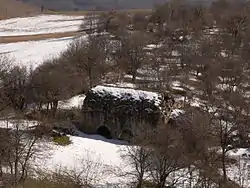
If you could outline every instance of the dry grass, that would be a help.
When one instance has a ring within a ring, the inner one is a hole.
[[[76,31],[74,32],[55,33],[43,34],[29,35],[11,36],[6,36],[0,37],[0,43],[12,43],[17,42],[34,41],[48,39],[56,38],[60,38],[67,37],[76,36],[80,34],[80,32]]]
[[[104,13],[108,11],[86,11],[82,10],[84,11],[47,11],[46,14],[52,14],[61,15],[76,16],[82,16],[92,12],[99,13]],[[132,9],[128,10],[117,10],[117,12],[121,12],[136,13],[148,13],[152,12],[152,9]]]
[[[33,15],[39,13],[40,13],[40,8],[27,4],[23,3],[19,1],[13,0],[0,0],[0,19],[4,19],[14,17],[21,17]]]

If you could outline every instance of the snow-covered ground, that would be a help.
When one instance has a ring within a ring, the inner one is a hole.
[[[0,21],[0,36],[9,36],[30,35],[41,34],[54,33],[58,33],[74,31],[78,31],[79,29],[80,24],[83,22],[84,16],[75,16],[55,15],[40,15],[32,17],[14,18],[9,19]]]
[[[34,163],[39,170],[44,170],[47,172],[56,172],[66,170],[69,172],[71,171],[77,174],[83,171],[89,172],[86,174],[82,173],[85,179],[88,174],[89,178],[95,178],[98,182],[97,187],[107,187],[108,184],[113,184],[111,187],[115,187],[114,184],[125,187],[127,186],[122,186],[121,182],[127,183],[133,180],[131,176],[121,176],[126,172],[132,172],[132,168],[127,160],[121,157],[123,151],[127,150],[127,146],[125,142],[114,140],[109,140],[97,135],[87,135],[79,132],[79,136],[69,136],[72,143],[67,146],[60,146],[50,143],[43,154],[35,157],[32,162]],[[242,187],[249,188],[250,184],[249,178],[250,172],[250,163],[249,158],[245,158],[243,154],[250,155],[250,149],[241,148],[240,149],[229,152],[229,155],[239,161],[238,165],[233,165],[228,168],[228,174],[230,179],[242,185]],[[187,187],[190,179],[188,178],[187,169],[182,169],[171,175],[170,177],[174,176],[179,179],[178,183],[178,187],[181,188]],[[193,183],[195,183],[196,179],[193,179]],[[48,143],[44,143],[44,145],[48,145]]]
[[[83,176],[85,180],[87,175],[90,181],[91,178],[98,180],[98,184],[104,185],[111,184],[119,184],[119,182],[123,180],[113,173],[119,169],[129,169],[124,166],[124,162],[120,155],[120,151],[127,147],[124,142],[116,140],[110,140],[106,139],[101,136],[97,135],[87,135],[79,132],[79,136],[69,136],[72,143],[67,146],[59,146],[52,143],[39,143],[42,145],[46,145],[45,149],[46,151],[39,153],[39,156],[34,156],[32,163],[38,169],[45,172],[50,173],[67,170],[69,172],[79,173],[84,170]]]
[[[228,152],[228,155],[232,158],[236,159],[237,160],[237,164],[229,167],[228,170],[228,175],[230,179],[238,183],[241,187],[250,188],[250,148],[237,148],[239,149],[235,149]]]
[[[21,130],[25,130],[34,128],[40,124],[36,121],[19,120],[0,120],[0,128],[7,129]]]
[[[37,34],[60,33],[80,30],[79,29],[79,25],[83,23],[84,16],[76,16],[54,15],[39,15],[34,17],[14,18],[0,21],[0,36],[9,36],[32,35]],[[66,49],[68,44],[72,41],[73,37],[66,37],[64,38],[48,39],[36,41],[17,42],[13,43],[1,44],[0,42],[0,54],[6,54],[15,61],[13,62],[17,65],[35,68],[40,65],[43,61],[53,57],[57,56]]]
[[[0,44],[0,53],[4,54],[8,56],[13,59],[14,63],[17,65],[35,68],[39,66],[43,61],[48,59],[54,57],[58,56],[61,52],[67,49],[68,44],[72,41],[73,37],[64,37],[66,38],[51,39],[36,41],[18,42],[14,43]]]
[[[69,136],[72,143],[67,146],[59,146],[52,143],[39,143],[46,146],[44,150],[47,150],[39,155],[34,157],[32,162],[37,170],[44,171],[48,173],[58,172],[61,173],[66,170],[69,173],[74,173],[75,175],[79,175],[81,179],[88,180],[95,185],[95,187],[105,188],[108,187],[115,188],[113,187],[126,188],[131,186],[126,185],[136,180],[134,176],[130,173],[134,172],[130,162],[121,156],[130,146],[126,145],[126,143],[122,141],[113,140],[109,140],[97,135],[87,135],[79,132],[79,136]],[[184,188],[187,180],[186,175],[185,169],[183,169],[174,174],[170,175],[170,178],[174,178],[174,176],[180,178],[178,184],[180,188]],[[94,182],[95,179],[98,182]]]

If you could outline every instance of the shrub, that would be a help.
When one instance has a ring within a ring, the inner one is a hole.
[[[120,133],[119,138],[120,140],[131,141],[133,137],[133,134],[131,130],[126,129],[124,130],[123,130],[121,134]]]
[[[63,146],[65,146],[71,144],[70,138],[67,136],[55,136],[54,138],[53,136],[53,141],[57,144]]]
[[[39,171],[39,177],[36,178],[36,179],[29,177],[22,183],[16,187],[19,188],[79,188],[79,185],[75,183],[73,177],[69,176],[71,175],[61,174],[56,172],[52,174],[47,174],[42,172],[40,173]],[[9,187],[8,185],[7,187]]]
[[[21,187],[30,188],[69,188],[69,185],[68,185],[64,183],[57,182],[53,182],[49,180],[38,180],[30,179],[26,181],[25,181],[24,185],[21,185],[17,187],[19,188],[23,188]],[[72,188],[74,188],[73,185]]]
[[[76,109],[72,109],[66,110],[59,109],[57,112],[56,117],[55,115],[55,119],[60,120],[58,121],[67,120],[76,120],[80,118],[82,114],[81,110]]]

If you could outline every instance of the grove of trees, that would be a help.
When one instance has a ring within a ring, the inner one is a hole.
[[[59,101],[64,100],[81,93],[98,84],[128,82],[141,89],[169,93],[184,113],[178,117],[170,118],[168,122],[159,122],[157,129],[151,130],[142,129],[133,139],[132,144],[125,151],[121,151],[121,155],[133,168],[131,172],[121,173],[120,175],[134,180],[131,186],[137,188],[152,187],[159,188],[180,186],[179,182],[185,182],[182,186],[192,188],[227,188],[244,187],[244,181],[235,181],[227,170],[231,165],[237,166],[238,161],[230,158],[228,154],[234,148],[249,147],[250,141],[249,111],[250,59],[250,5],[248,1],[235,1],[219,0],[214,2],[209,6],[191,5],[184,0],[173,0],[151,11],[120,12],[90,13],[80,28],[84,35],[76,38],[58,58],[48,60],[34,70],[15,66],[8,57],[0,55],[0,110],[3,118],[7,113],[13,113],[24,118],[31,108],[40,114],[33,119],[43,122],[56,121]],[[0,178],[6,165],[11,169],[12,185],[15,186],[26,179],[26,163],[30,157],[31,151],[20,156],[15,151],[24,149],[19,137],[24,136],[30,138],[28,147],[32,148],[38,138],[46,133],[34,134],[16,130],[12,132],[0,132],[9,138],[8,142],[0,136],[0,158]],[[247,175],[243,173],[238,179],[245,179]]]

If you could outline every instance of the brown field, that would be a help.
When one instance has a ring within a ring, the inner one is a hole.
[[[14,17],[21,17],[28,16],[36,14],[40,12],[40,8],[27,4],[23,3],[19,1],[13,0],[0,0],[0,19],[4,19]]]
[[[63,15],[76,16],[80,16],[85,15],[89,13],[95,12],[96,13],[103,13],[108,11],[47,11],[46,14],[56,14]],[[135,13],[139,13],[152,12],[152,9],[132,9],[128,10],[117,10],[117,12],[122,12]]]
[[[32,41],[48,39],[56,38],[60,38],[67,37],[76,36],[80,34],[80,32],[76,31],[74,32],[55,33],[43,34],[31,35],[9,36],[0,37],[0,43],[10,43],[17,42]]]

